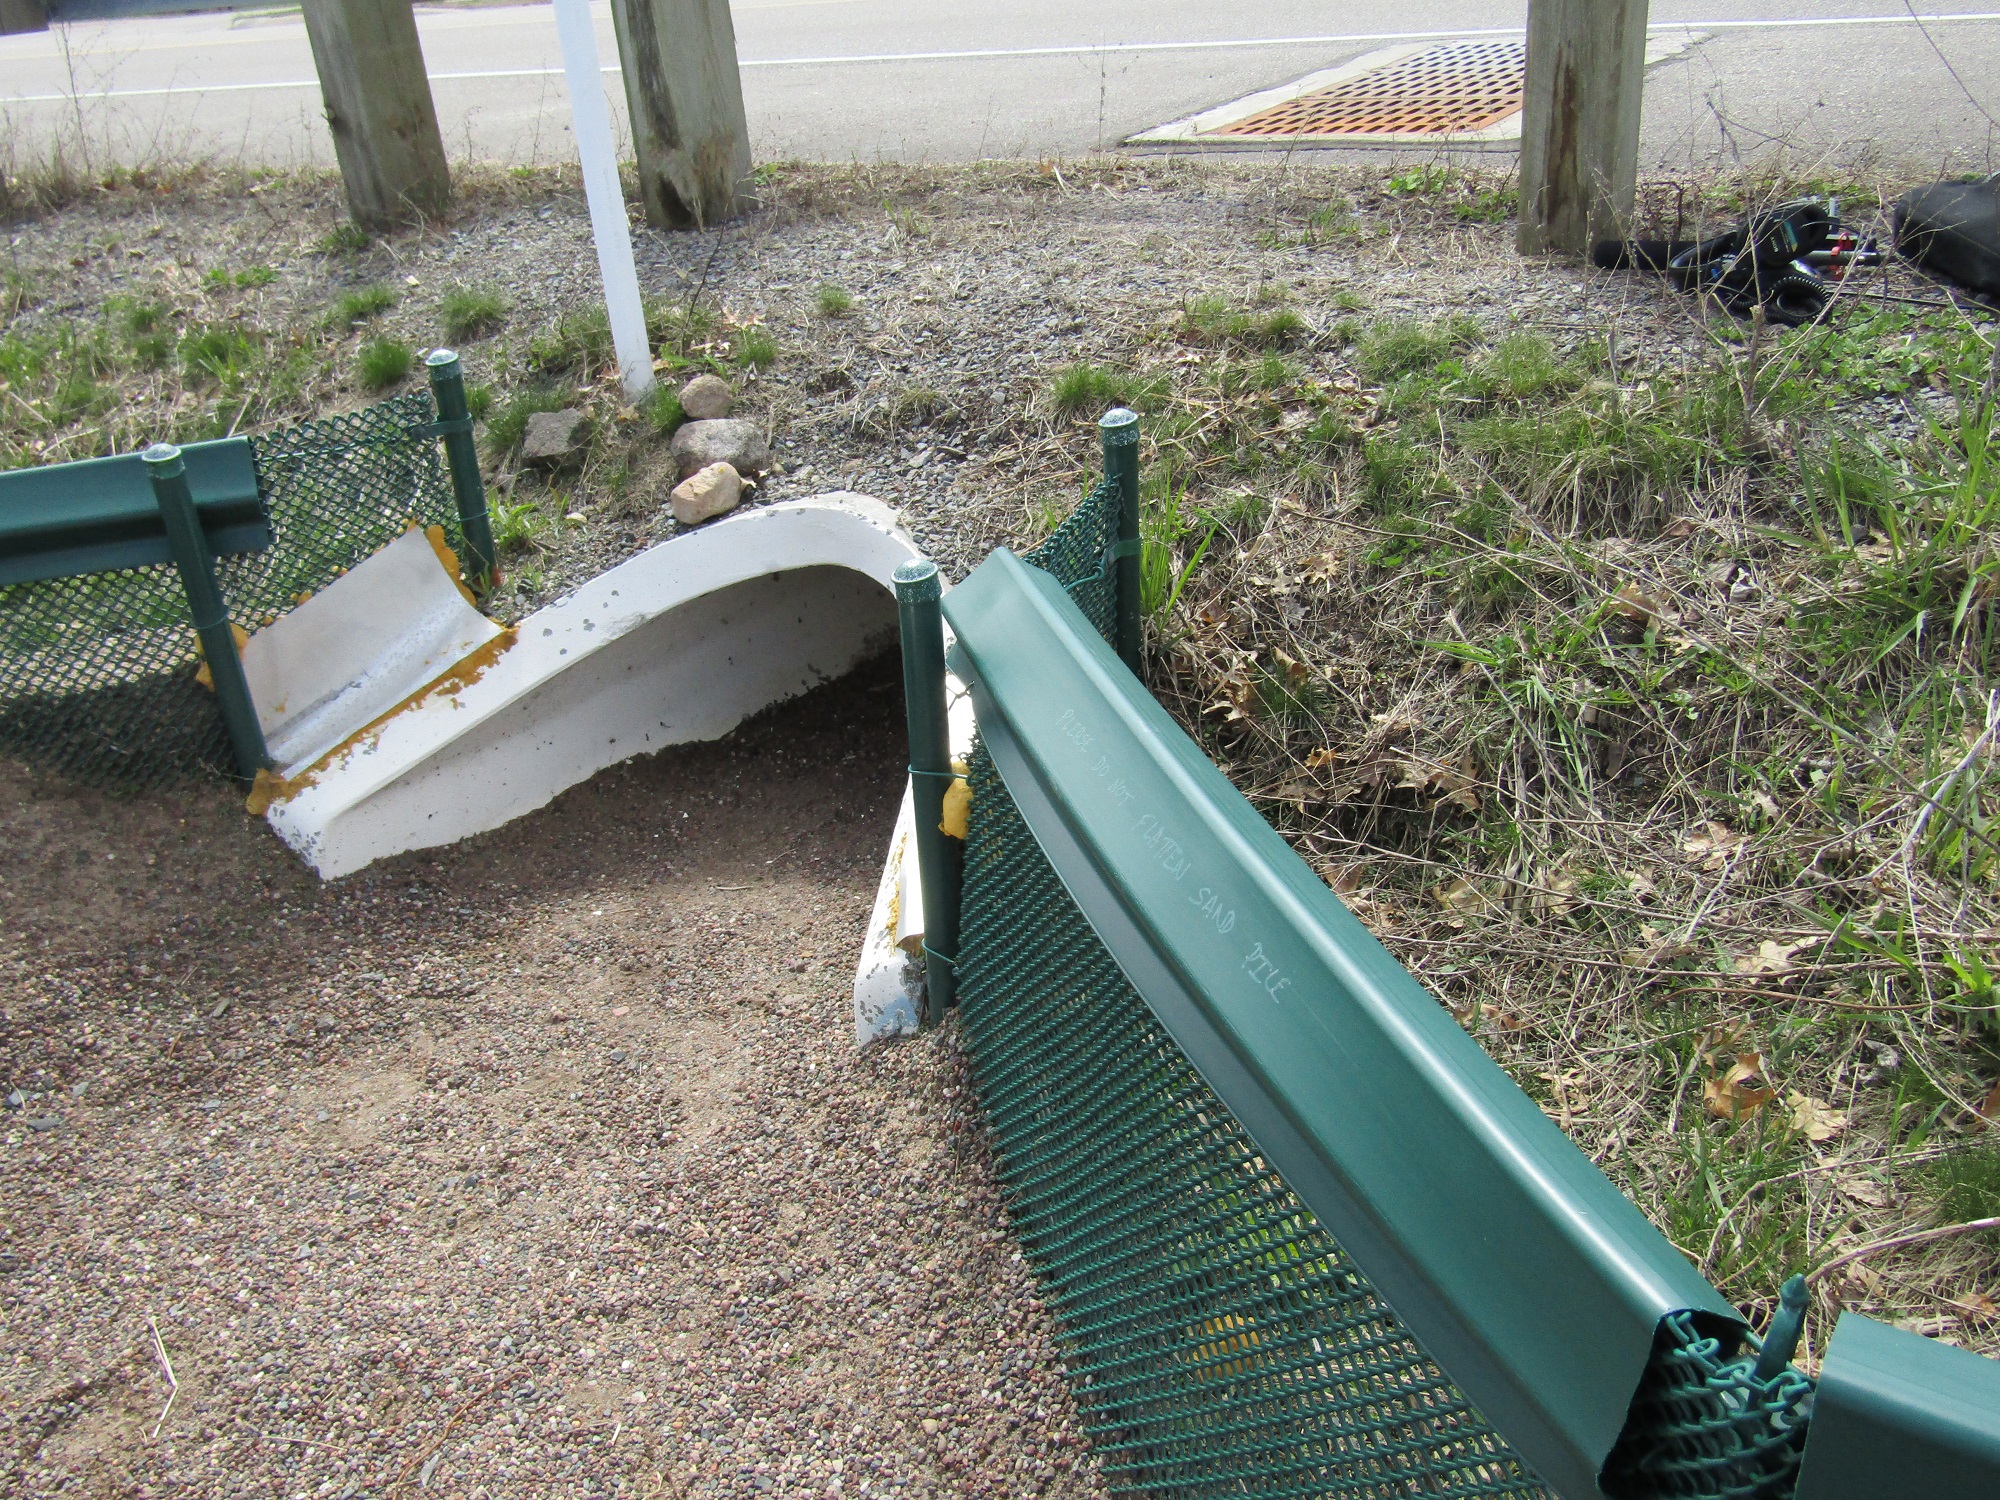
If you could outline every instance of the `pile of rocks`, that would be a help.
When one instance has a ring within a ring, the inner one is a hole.
[[[735,509],[747,487],[770,466],[770,448],[760,423],[729,416],[735,400],[729,384],[714,374],[703,374],[688,382],[679,393],[680,408],[688,419],[675,433],[670,449],[680,481],[670,494],[670,505],[677,522],[693,526]]]

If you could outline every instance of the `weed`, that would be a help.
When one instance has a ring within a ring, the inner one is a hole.
[[[240,389],[251,373],[257,357],[260,339],[254,331],[239,323],[217,323],[192,328],[180,339],[179,352],[185,374],[196,383],[211,382],[231,392]]]
[[[1170,388],[1164,377],[1142,377],[1126,370],[1084,362],[1064,366],[1057,372],[1052,389],[1052,404],[1059,415],[1066,417],[1097,416],[1114,407],[1123,406],[1144,412],[1156,409],[1168,396]]]
[[[780,351],[775,339],[762,324],[750,324],[737,329],[730,337],[730,363],[740,369],[765,369],[777,361]]]
[[[1458,180],[1458,175],[1451,166],[1440,163],[1424,163],[1403,168],[1391,174],[1386,189],[1392,196],[1405,197],[1438,195],[1450,189]]]
[[[853,297],[841,286],[831,283],[820,285],[815,295],[815,307],[820,316],[826,318],[842,318],[852,314],[855,305]]]
[[[550,528],[548,519],[539,506],[529,500],[515,501],[496,498],[489,502],[489,513],[494,542],[503,553],[519,552],[537,545]]]
[[[331,305],[327,317],[328,325],[339,328],[352,327],[374,318],[393,308],[400,298],[395,288],[386,284],[377,283],[350,290],[337,297]]]
[[[1988,1140],[1951,1152],[1928,1166],[1925,1175],[1937,1216],[1943,1223],[1959,1223],[2000,1216],[2000,1145]],[[1986,1234],[1987,1240],[2000,1245],[2000,1230]]]
[[[466,396],[469,413],[475,421],[484,421],[492,410],[496,399],[495,386],[487,381],[468,385],[466,389]]]
[[[447,341],[455,344],[479,338],[497,330],[505,321],[510,305],[505,295],[495,288],[454,283],[446,288],[441,298],[439,311],[440,323]]]
[[[329,255],[356,254],[366,249],[372,242],[369,233],[353,223],[342,223],[316,241],[316,248],[320,253]]]
[[[587,304],[565,314],[529,339],[526,361],[530,370],[540,376],[568,376],[580,382],[591,379],[611,367],[616,357],[607,311],[601,304]]]
[[[203,277],[204,285],[214,290],[249,289],[270,285],[277,280],[277,272],[271,266],[259,264],[247,267],[233,272],[223,267],[211,268]]]
[[[1182,308],[1182,336],[1193,342],[1215,346],[1231,345],[1253,349],[1273,349],[1289,347],[1302,341],[1310,331],[1304,319],[1294,310],[1284,306],[1262,310],[1235,307],[1224,298],[1210,295],[1192,298]]]
[[[416,359],[411,346],[399,339],[385,336],[373,339],[364,344],[357,353],[357,372],[362,383],[371,390],[383,390],[400,382],[409,372]]]
[[[494,457],[506,457],[518,449],[524,436],[529,418],[535,414],[564,410],[571,398],[565,393],[547,385],[536,385],[516,390],[499,410],[487,420],[485,430],[486,445]]]
[[[663,435],[669,435],[679,428],[687,419],[676,390],[662,383],[647,399],[643,408],[645,418],[654,431]]]
[[[1470,318],[1456,317],[1427,323],[1405,318],[1382,320],[1362,331],[1355,345],[1357,366],[1366,377],[1377,382],[1387,382],[1398,377],[1430,371],[1448,359],[1472,346],[1479,338],[1478,325]]]

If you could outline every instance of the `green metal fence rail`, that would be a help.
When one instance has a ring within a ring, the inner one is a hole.
[[[999,552],[944,598],[957,671],[971,688],[979,721],[955,970],[960,1022],[1019,1236],[1056,1317],[1074,1390],[1113,1492],[1165,1496],[1494,1495],[1846,1498],[1812,1448],[1814,1390],[1779,1332],[1760,1376],[1755,1340],[1733,1310],[1331,894],[1152,699],[1116,655],[1119,485],[1108,480],[1026,561]],[[1873,1494],[2000,1494],[2000,1393],[1962,1379],[1960,1408],[1931,1424],[1940,1487],[1877,1486]],[[1830,1384],[1850,1325],[1847,1316],[1824,1365]],[[1983,1488],[1958,1487],[1974,1462]]]
[[[158,533],[158,517],[110,515],[87,483],[76,488],[85,499],[65,521],[79,546],[67,549],[52,531],[40,565],[25,556],[0,592],[0,753],[101,786],[134,787],[167,783],[190,774],[242,771],[214,695],[198,684],[196,641],[185,590],[160,534],[152,541],[129,539],[145,521]],[[440,421],[431,391],[416,390],[360,410],[247,439],[261,514],[205,501],[198,444],[183,450],[228,619],[244,630],[256,630],[393,539],[411,523],[442,526],[473,577],[491,568],[491,543],[468,431],[456,359],[432,359],[431,375],[442,397],[458,393],[459,418]],[[26,485],[77,479],[75,472],[0,473],[0,510]],[[106,536],[142,556],[136,563],[97,544]],[[440,460],[440,439],[454,452],[451,474]],[[249,534],[268,520],[268,546]],[[137,458],[101,462],[138,465]]]

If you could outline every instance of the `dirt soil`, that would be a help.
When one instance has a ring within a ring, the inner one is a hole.
[[[712,744],[613,769],[504,830],[322,887],[220,786],[113,801],[0,769],[0,1024],[22,1107],[6,1116],[0,1167],[0,1404],[11,1494],[377,1496],[1097,1493],[1041,1310],[1009,1238],[950,1040],[927,1037],[857,1053],[851,1042],[850,971],[900,790],[901,682],[885,660]]]

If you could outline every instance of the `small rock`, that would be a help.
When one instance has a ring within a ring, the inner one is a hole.
[[[676,462],[678,475],[684,478],[715,463],[729,463],[742,476],[762,473],[770,461],[770,448],[759,423],[742,419],[691,420],[679,428],[672,439],[671,452]]]
[[[9,1274],[21,1268],[25,1262],[20,1255],[12,1252],[0,1253],[0,1274]]]
[[[21,1089],[15,1088],[6,1095],[5,1102],[7,1108],[14,1110],[22,1109],[26,1102],[26,1097]]]
[[[62,1117],[56,1116],[30,1118],[25,1122],[29,1130],[36,1132],[46,1132],[55,1130],[62,1127],[65,1123]]]
[[[679,393],[679,405],[689,420],[712,420],[726,417],[733,406],[733,393],[728,383],[711,373],[697,376],[686,384]]]
[[[580,444],[582,430],[588,418],[581,410],[566,409],[557,412],[532,414],[526,426],[521,453],[524,461],[550,463],[570,456]]]
[[[695,525],[731,511],[739,504],[743,486],[739,471],[729,462],[716,462],[706,466],[675,487],[670,493],[670,506],[675,519],[683,525]]]
[[[331,1033],[339,1030],[339,1023],[336,1017],[328,1015],[322,1015],[315,1022],[317,1030],[323,1033]]]
[[[623,1048],[613,1048],[609,1054],[609,1060],[614,1063],[622,1063],[625,1059],[627,1054]]]

